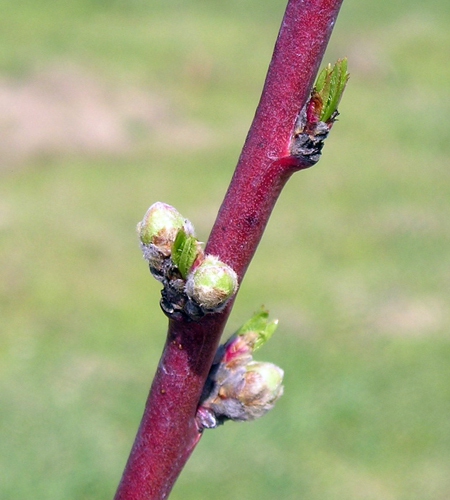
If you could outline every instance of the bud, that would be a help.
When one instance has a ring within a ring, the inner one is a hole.
[[[337,108],[342,96],[349,78],[349,74],[347,71],[347,58],[337,60],[333,67],[329,63],[319,74],[316,80],[312,97],[310,102],[314,100],[318,101],[313,105],[316,109],[317,121],[329,122],[330,120],[334,121]]]
[[[254,361],[252,357],[253,351],[262,345],[271,336],[277,325],[277,320],[268,321],[268,312],[262,309],[257,312],[224,344],[219,346],[204,388],[197,416],[197,420],[200,427],[209,428],[215,427],[227,420],[245,421],[255,419],[263,415],[274,406],[275,402],[283,393],[282,381],[284,373],[282,369],[271,363]]]
[[[243,335],[233,334],[223,346],[222,364],[228,369],[230,369],[235,366],[244,364],[252,359],[253,345],[257,336],[257,332],[253,331],[250,331]]]
[[[329,64],[318,75],[309,100],[299,114],[291,141],[290,152],[292,156],[301,160],[305,167],[315,164],[320,158],[324,142],[338,114],[337,108],[342,96],[349,78],[347,70],[347,58],[337,60],[333,67]]]
[[[210,401],[209,406],[212,411],[216,416],[220,416],[219,420],[230,419],[240,421],[252,420],[262,416],[273,407],[278,398],[282,395],[283,391],[282,381],[284,373],[282,369],[272,363],[251,361],[231,374],[218,389],[216,397]]]
[[[283,391],[282,382],[284,374],[282,369],[272,363],[253,361],[246,365],[245,382],[237,397],[247,406],[266,408],[264,412],[273,407],[274,402],[281,396]]]
[[[237,291],[238,285],[237,275],[231,267],[221,261],[216,257],[208,255],[199,266],[196,267],[192,273],[188,275],[186,285],[186,292],[188,296],[204,310],[213,311],[220,310],[231,296]]]
[[[182,215],[173,207],[167,204],[160,202],[156,202],[148,209],[142,221],[137,224],[137,229],[141,242],[145,245],[154,245],[160,253],[166,256],[170,255],[172,245],[179,230],[183,228],[188,235],[193,234],[193,229],[191,223],[182,217]]]
[[[278,324],[278,319],[268,321],[268,311],[262,308],[257,312],[243,325],[228,340],[221,348],[223,348],[222,361],[226,368],[230,369],[234,366],[244,364],[251,360],[253,351],[259,348],[269,339],[275,330]]]
[[[278,319],[268,321],[269,312],[262,307],[243,325],[239,329],[235,334],[238,335],[245,339],[248,344],[255,350],[262,346],[272,335],[277,327],[278,323]]]

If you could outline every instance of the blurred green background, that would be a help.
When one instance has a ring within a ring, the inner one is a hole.
[[[159,309],[159,284],[151,279],[138,247],[134,226],[154,200],[173,204],[195,224],[200,239],[206,240],[254,113],[285,5],[282,0],[195,0],[188,2],[164,0],[0,0],[0,305],[1,309],[0,378],[0,496],[1,500],[111,499],[130,449],[165,336],[166,320]],[[450,63],[450,3],[445,0],[345,0],[325,60],[348,55],[351,78],[340,107],[341,116],[326,144],[320,165],[292,177],[281,197],[241,289],[228,329],[229,334],[263,303],[281,323],[275,337],[256,356],[285,368],[285,393],[273,411],[259,421],[207,431],[171,493],[171,499],[436,500],[450,499],[450,336],[448,331],[450,274]]]

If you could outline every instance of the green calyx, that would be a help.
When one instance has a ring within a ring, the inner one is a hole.
[[[169,249],[173,241],[178,230],[185,224],[185,220],[179,212],[173,207],[167,204],[160,202],[156,202],[148,209],[142,221],[138,224],[137,229],[139,237],[142,243],[146,245],[153,244],[164,249]]]
[[[250,332],[256,333],[256,337],[253,343],[252,349],[255,350],[262,346],[272,335],[277,327],[278,323],[277,319],[270,321],[268,320],[269,312],[262,307],[261,310],[256,312],[245,324],[240,327],[236,334],[240,336],[244,336]]]
[[[322,121],[327,122],[337,110],[337,108],[342,96],[350,74],[347,71],[347,58],[343,58],[337,60],[333,67],[329,64],[319,73],[314,87],[314,91],[320,98],[322,102],[322,107],[319,116],[319,120]]]
[[[177,233],[171,249],[171,259],[178,269],[183,278],[186,278],[188,272],[195,260],[199,252],[199,243],[195,237],[186,233],[182,227]]]
[[[188,275],[186,285],[186,292],[190,298],[203,308],[207,310],[211,310],[220,309],[226,302],[236,291],[238,287],[238,282],[236,274],[232,268],[215,257],[208,254],[200,265],[195,268],[193,272]]]

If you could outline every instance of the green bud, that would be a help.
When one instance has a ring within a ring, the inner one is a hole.
[[[148,209],[142,221],[137,224],[137,229],[141,242],[145,245],[154,245],[165,256],[170,255],[171,248],[179,229],[185,228],[187,234],[191,234],[193,229],[189,221],[185,220],[179,212],[173,207],[167,204],[160,202],[156,202]]]
[[[220,310],[231,296],[237,291],[238,285],[237,275],[231,267],[224,263],[214,256],[208,255],[199,266],[196,267],[192,273],[188,275],[186,285],[186,294],[203,309],[211,311]]]

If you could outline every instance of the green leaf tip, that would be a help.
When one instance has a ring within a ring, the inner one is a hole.
[[[317,77],[313,92],[320,98],[322,105],[319,116],[319,120],[326,122],[331,118],[336,111],[344,91],[350,75],[347,71],[347,58],[345,57],[341,59],[338,59],[334,65],[329,64],[324,68],[322,70]]]
[[[238,335],[245,335],[246,332],[256,332],[256,337],[253,343],[253,351],[262,346],[272,335],[276,329],[278,324],[278,319],[270,321],[268,320],[269,312],[262,307],[259,311],[255,312],[253,316],[243,325],[239,329],[236,333]]]
[[[193,236],[187,234],[183,228],[178,230],[171,248],[171,257],[172,261],[177,267],[183,278],[186,278],[189,270],[197,257],[199,250],[199,245],[197,239]]]

